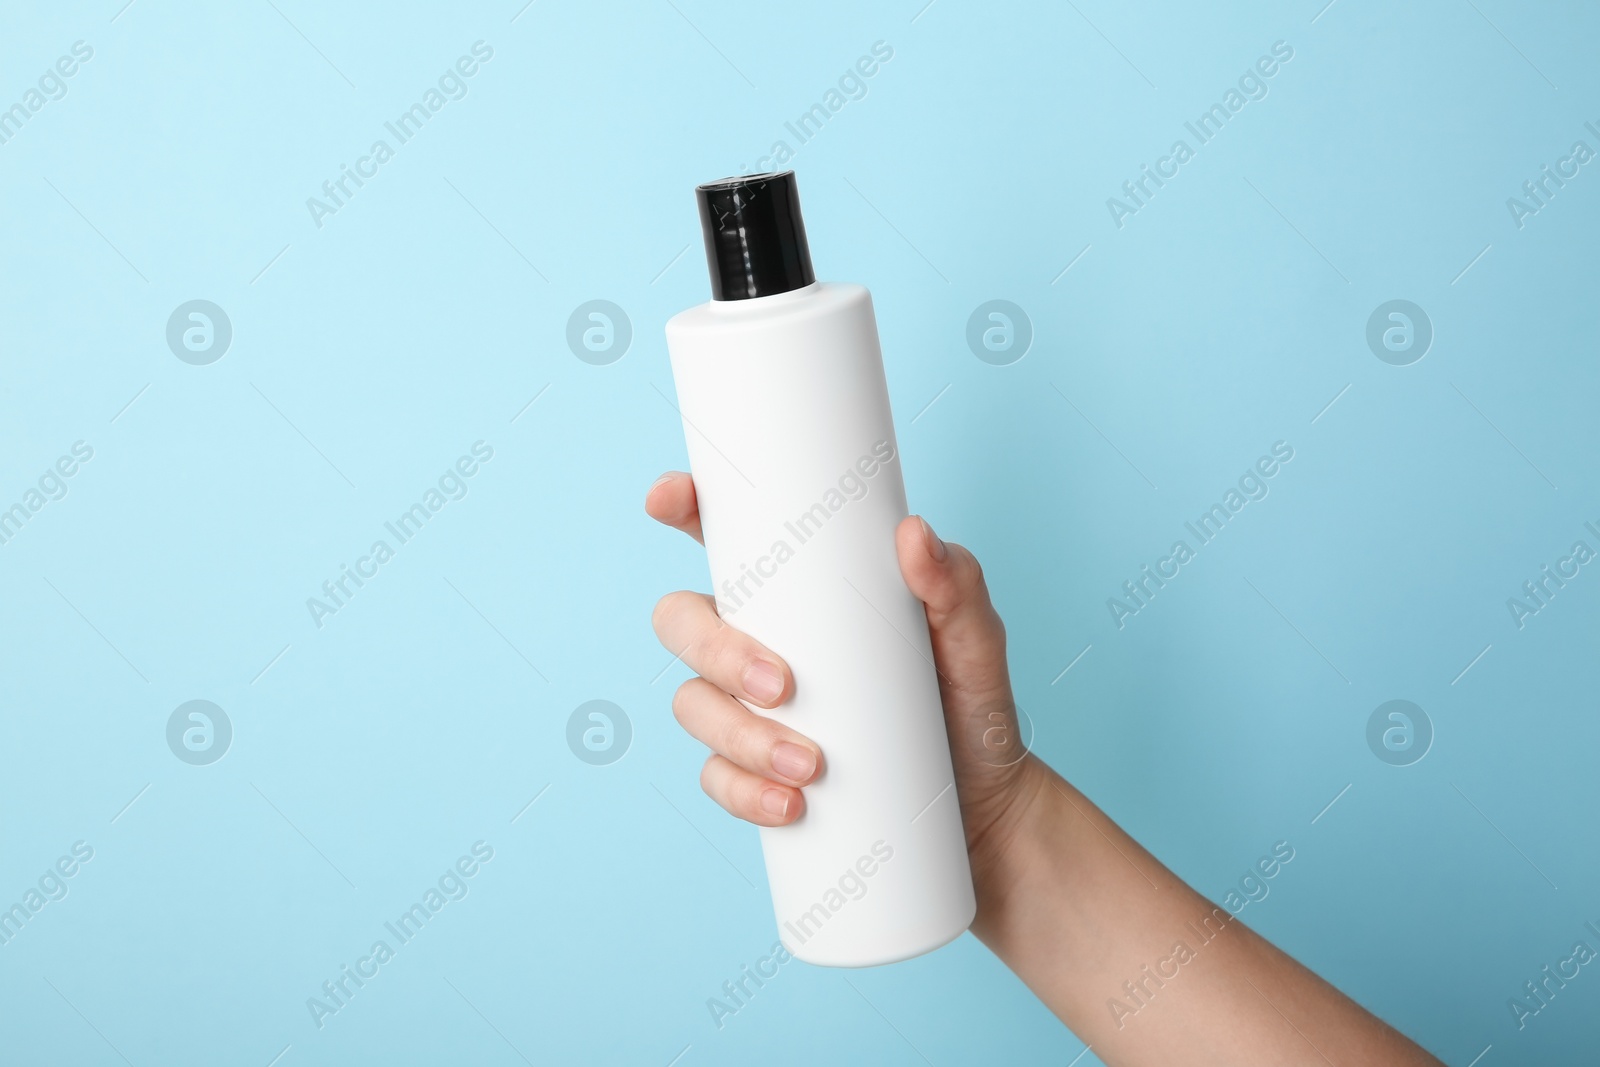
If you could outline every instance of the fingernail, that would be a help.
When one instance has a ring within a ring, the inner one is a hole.
[[[781,672],[771,664],[758,660],[747,667],[742,677],[742,683],[748,695],[759,704],[770,704],[776,701],[783,691],[783,678]]]
[[[768,789],[763,791],[761,798],[761,807],[769,815],[781,818],[786,816],[789,808],[790,796],[786,791],[778,789]]]
[[[653,482],[647,491],[647,496],[651,493],[658,487],[667,482],[673,480],[676,474],[668,473],[661,476]]]
[[[797,782],[807,782],[816,770],[816,758],[811,751],[801,746],[788,742],[778,742],[773,749],[771,759],[774,772],[785,778]]]
[[[925,519],[920,519],[923,529],[926,545],[931,556],[938,562],[942,562],[948,557],[948,549],[944,542],[938,537]]]

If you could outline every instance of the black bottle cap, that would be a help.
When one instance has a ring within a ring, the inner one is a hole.
[[[696,192],[710,273],[713,299],[730,301],[773,295],[801,288],[815,282],[793,170],[727,178],[698,186]]]

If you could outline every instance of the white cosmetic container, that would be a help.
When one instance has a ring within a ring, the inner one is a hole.
[[[868,966],[906,959],[948,943],[968,927],[975,913],[974,892],[925,612],[900,577],[893,536],[907,506],[871,297],[860,285],[815,282],[792,172],[729,179],[698,188],[715,299],[673,317],[665,327],[718,608],[725,621],[785,657],[795,676],[794,696],[777,710],[750,709],[782,721],[819,743],[824,773],[804,790],[806,811],[793,825],[760,830],[780,940],[796,958],[827,966]]]

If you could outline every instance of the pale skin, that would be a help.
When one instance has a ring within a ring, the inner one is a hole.
[[[1163,1067],[1174,1064],[1280,1067],[1287,1064],[1438,1064],[1435,1058],[1185,884],[1039,758],[986,759],[974,745],[951,745],[978,906],[971,930],[1075,1033],[1112,1067]],[[753,713],[738,701],[775,709],[793,693],[794,679],[781,657],[719,619],[709,596],[681,590],[661,598],[652,617],[659,640],[699,675],[680,686],[671,705],[683,729],[713,750],[700,773],[703,790],[729,813],[759,826],[782,826],[804,811],[803,787],[820,775],[825,756],[812,741],[782,724]],[[986,736],[995,707],[1013,709],[1004,630],[975,557],[961,546],[942,542],[924,520],[912,515],[895,532],[900,569],[908,587],[925,605],[950,737]],[[645,509],[655,519],[703,541],[694,487],[690,475],[671,471],[649,488]],[[1197,951],[1181,964],[1172,955],[1180,940]],[[1209,916],[1215,934],[1204,944],[1194,933]],[[1156,984],[1149,969],[1172,975]]]

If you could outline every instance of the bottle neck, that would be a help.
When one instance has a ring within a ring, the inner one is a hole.
[[[757,315],[811,298],[821,289],[822,283],[814,281],[799,288],[771,295],[745,299],[725,300],[712,299],[707,306],[713,314],[731,317],[746,315]]]

